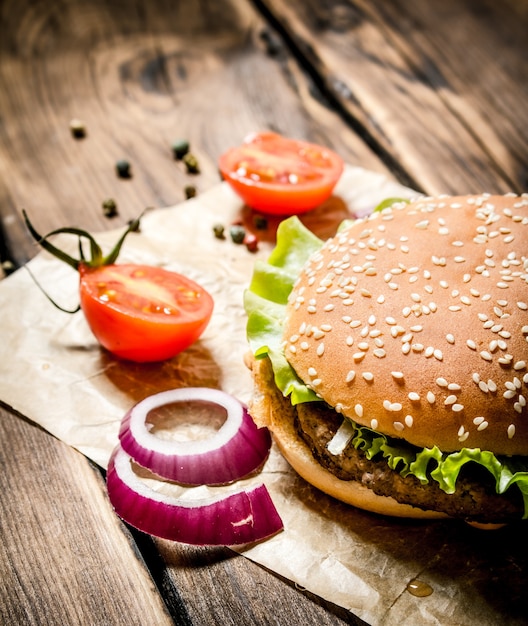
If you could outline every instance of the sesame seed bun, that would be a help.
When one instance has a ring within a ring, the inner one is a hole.
[[[444,452],[476,447],[502,455],[528,455],[528,195],[481,196],[423,198],[408,204],[402,203],[355,222],[328,241],[308,260],[290,296],[284,328],[284,353],[298,376],[337,412],[388,436],[401,438],[418,447],[438,446]]]

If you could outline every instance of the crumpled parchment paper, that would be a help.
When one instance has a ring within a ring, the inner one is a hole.
[[[273,246],[277,220],[271,218],[268,230],[258,233],[262,241],[258,252],[252,254],[243,246],[213,237],[213,224],[252,223],[252,214],[224,183],[176,207],[156,210],[144,216],[140,233],[129,235],[119,261],[158,265],[183,273],[203,285],[216,301],[211,323],[197,343],[174,359],[158,364],[137,364],[118,361],[99,347],[80,312],[72,317],[57,310],[47,301],[24,268],[0,282],[0,400],[105,468],[118,437],[119,424],[125,412],[135,403],[153,393],[181,386],[218,387],[248,403],[252,389],[251,377],[243,362],[247,349],[242,298],[256,258],[267,258]],[[261,473],[242,483],[265,482],[284,523],[285,530],[270,540],[241,551],[245,556],[327,600],[345,608],[372,625],[421,624],[461,625],[468,624],[526,623],[523,596],[528,584],[527,550],[520,527],[488,534],[455,522],[415,522],[383,518],[341,504],[310,487],[295,474],[274,448]],[[331,236],[343,218],[365,214],[386,197],[411,197],[417,194],[375,173],[347,166],[333,198],[301,219],[322,238]],[[66,307],[77,304],[77,275],[70,268],[42,252],[29,263],[32,272],[53,297]],[[416,580],[431,586],[431,595],[418,598],[408,591],[408,584]],[[225,488],[197,488],[172,492],[181,497],[199,497]],[[96,237],[108,249],[122,231],[111,231]],[[75,242],[65,237],[61,243],[75,253]]]

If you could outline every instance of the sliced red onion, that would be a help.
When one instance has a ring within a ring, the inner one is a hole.
[[[118,445],[112,453],[109,463],[107,475],[107,487],[110,500],[118,516],[132,526],[148,534],[171,540],[194,545],[216,545],[233,546],[256,542],[268,538],[281,530],[284,527],[265,486],[261,485],[251,489],[238,491],[224,497],[204,500],[182,500],[162,494],[150,488],[133,470],[130,456]]]
[[[162,392],[148,397],[134,406],[125,416],[121,424],[119,436],[122,447],[137,463],[164,478],[188,485],[215,485],[226,484],[240,479],[261,467],[268,456],[271,445],[271,438],[267,428],[257,428],[245,406],[232,396],[220,390],[208,388],[182,388]],[[220,428],[209,438],[197,441],[188,441],[184,442],[164,440],[149,432],[146,420],[149,412],[164,405],[188,401],[201,401],[221,405],[227,412],[227,418]]]

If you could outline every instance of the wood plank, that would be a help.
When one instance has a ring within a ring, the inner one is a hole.
[[[346,160],[383,172],[388,170],[359,137],[352,133],[328,107],[313,96],[309,82],[285,47],[280,45],[271,52],[262,34],[265,24],[246,1],[224,0],[219,3],[177,3],[161,0],[146,3],[135,0],[70,1],[67,12],[59,5],[23,0],[3,3],[0,25],[0,107],[5,123],[0,126],[0,167],[5,174],[0,181],[0,208],[10,252],[19,265],[36,253],[19,216],[24,206],[43,232],[74,222],[95,231],[123,224],[149,206],[167,206],[183,201],[185,185],[195,185],[199,192],[218,182],[217,159],[224,150],[241,141],[247,133],[265,128],[335,146]],[[188,139],[200,162],[201,174],[191,176],[172,156],[171,143],[178,137]],[[118,179],[113,168],[121,157],[131,161],[133,176],[128,180]],[[85,121],[87,136],[77,141],[70,136],[69,122],[73,117]],[[111,221],[103,216],[101,205],[108,196],[116,200],[120,214]]]
[[[28,422],[0,408],[0,520],[0,624],[169,624],[173,623],[142,559],[138,554],[129,535],[113,512],[106,497],[106,489],[101,473],[80,454]]]
[[[528,71],[526,33],[528,29],[528,5],[526,1],[509,0],[499,3],[488,0],[447,0],[443,2],[365,0],[320,2],[313,0],[292,3],[281,0],[258,0],[258,4],[283,31],[330,95],[355,124],[361,127],[366,140],[401,165],[418,187],[429,193],[451,193],[525,191],[528,184],[528,108],[522,104],[527,99]]]

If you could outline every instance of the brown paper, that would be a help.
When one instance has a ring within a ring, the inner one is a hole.
[[[118,361],[99,347],[80,313],[70,317],[52,307],[23,268],[0,283],[1,328],[0,399],[105,468],[117,440],[119,424],[125,412],[138,401],[155,392],[182,386],[216,386],[246,402],[251,397],[252,380],[242,360],[247,349],[242,294],[250,281],[254,260],[267,257],[273,246],[273,232],[279,220],[270,220],[269,229],[258,233],[262,241],[258,253],[251,253],[242,245],[213,237],[213,226],[219,222],[226,227],[238,220],[251,227],[253,215],[224,183],[177,207],[155,210],[143,217],[141,233],[129,235],[119,261],[158,265],[181,272],[203,285],[215,299],[214,317],[200,340],[180,356],[160,364],[135,364]],[[241,553],[304,588],[352,612],[370,624],[525,624],[522,592],[528,584],[527,556],[519,527],[486,535],[457,522],[414,522],[383,518],[348,507],[316,491],[298,478],[274,448],[261,474],[242,483],[266,483],[284,523],[284,531],[273,538]],[[389,196],[414,196],[414,192],[364,169],[347,167],[333,197],[319,209],[303,216],[303,221],[322,238],[332,235],[342,218],[369,212],[378,202]],[[77,304],[77,273],[43,252],[28,264],[33,273],[54,298],[66,307]],[[426,597],[414,597],[406,586],[416,579],[430,586],[432,594]],[[176,496],[198,497],[224,488],[171,489]],[[121,231],[103,233],[97,240],[109,248]],[[64,237],[61,243],[75,251],[75,243]]]

